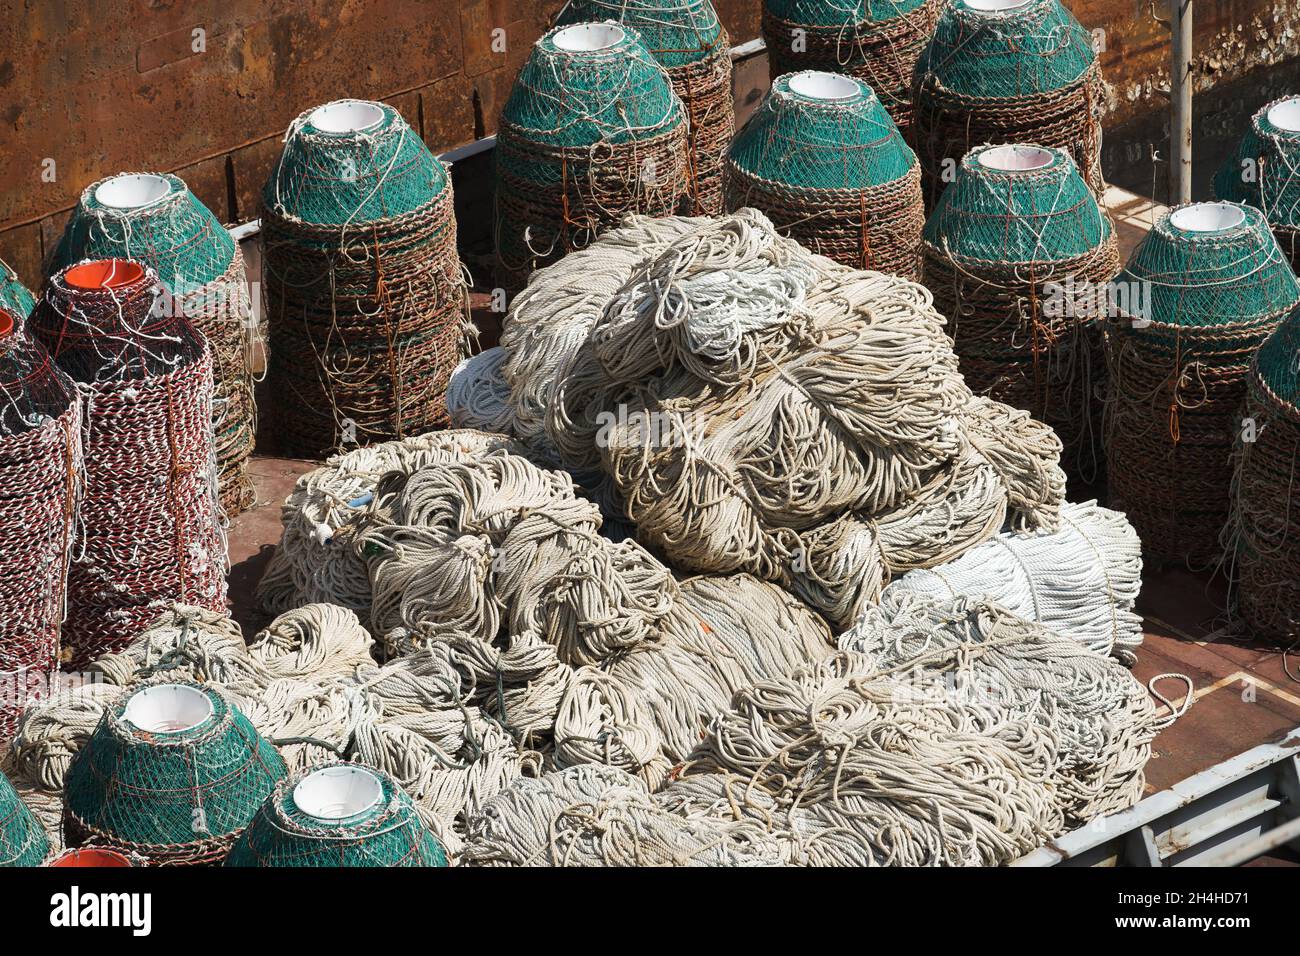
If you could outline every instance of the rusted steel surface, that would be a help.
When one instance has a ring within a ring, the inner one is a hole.
[[[289,121],[306,107],[340,95],[383,99],[396,105],[436,152],[491,134],[520,63],[563,4],[560,0],[181,0],[14,0],[0,25],[0,253],[30,285],[40,282],[40,261],[56,239],[81,188],[103,175],[134,169],[175,170],[226,223],[256,216],[256,198]],[[1150,0],[1075,0],[1070,4],[1084,25],[1105,30],[1103,61],[1115,95],[1114,124],[1167,106],[1168,35],[1151,17]],[[1197,20],[1195,69],[1199,88],[1300,52],[1300,6],[1289,0],[1229,0],[1203,4]],[[760,0],[714,0],[734,44],[759,36]],[[767,83],[762,59],[737,68],[738,112],[747,116]]]

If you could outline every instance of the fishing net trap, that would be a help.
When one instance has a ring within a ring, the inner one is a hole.
[[[35,303],[33,295],[20,280],[17,275],[7,264],[0,260],[0,307],[14,312],[21,320],[25,320],[33,308]]]
[[[1069,476],[1091,483],[1100,473],[1101,388],[1105,369],[1099,320],[1109,299],[1109,285],[1120,267],[1114,228],[1064,150],[1024,145],[982,146],[968,153],[925,226],[922,248],[925,285],[933,292],[937,309],[949,319],[963,377],[973,391],[1027,411],[1053,428],[1063,442],[1062,464]]]
[[[219,610],[224,608],[226,545],[212,429],[212,357],[202,336],[190,323],[151,269],[133,260],[107,259],[77,263],[54,274],[28,324],[61,368],[77,385],[84,422],[84,480],[74,558],[69,574],[67,616],[63,629],[64,658],[79,670],[104,651],[122,647],[174,599]]]
[[[739,133],[728,152],[725,175],[727,209],[751,207],[761,210],[780,231],[809,249],[852,267],[881,271],[913,279],[919,278],[919,244],[924,215],[918,160],[869,86],[853,77],[823,72],[804,72],[778,77],[761,105]]]
[[[256,496],[246,468],[254,446],[256,426],[253,367],[255,341],[250,293],[240,246],[176,175],[150,173],[123,174],[96,182],[83,191],[52,257],[50,271],[57,271],[86,259],[132,259],[152,269],[186,318],[207,339],[212,357],[214,383],[213,424],[223,508],[233,517],[252,504]]]
[[[675,213],[689,195],[688,123],[682,103],[665,72],[632,28],[613,23],[588,23],[557,27],[538,40],[518,76],[500,117],[495,154],[495,235],[498,281],[509,290],[520,289],[533,269],[585,245],[629,212],[657,216]]]
[[[32,867],[41,865],[50,853],[49,839],[41,825],[15,791],[7,776],[0,772],[0,867]]]
[[[1297,485],[1297,466],[1300,461],[1300,309],[1296,310],[1269,336],[1254,357],[1248,380],[1246,415],[1240,430],[1240,455],[1235,476],[1233,514],[1226,543],[1235,554],[1234,582],[1237,611],[1254,632],[1288,643],[1300,637],[1300,489]]]
[[[642,43],[664,70],[686,113],[690,211],[697,215],[713,215],[722,212],[722,162],[735,130],[730,40],[710,0],[570,0],[557,19],[558,26],[614,20],[635,29]]]
[[[68,767],[64,792],[64,830],[69,846],[96,845],[138,855],[153,865],[189,865],[221,862],[287,769],[274,747],[259,736],[246,717],[217,690],[193,683],[153,682],[121,693]]]
[[[0,678],[4,684],[0,700],[0,741],[12,736],[17,716],[28,694],[38,692],[58,667],[61,633],[83,465],[81,454],[82,433],[81,410],[75,386],[52,361],[47,351],[23,331],[23,321],[16,313],[0,307],[0,484],[5,489],[0,499]]]
[[[846,74],[861,79],[873,89],[906,138],[912,126],[911,82],[917,59],[933,32],[946,0],[764,0],[762,25],[772,85],[785,74],[811,70]]]
[[[1214,177],[1215,193],[1219,199],[1250,204],[1262,210],[1280,246],[1289,258],[1295,271],[1300,273],[1300,96],[1290,96],[1269,103],[1254,114],[1251,124],[1234,153]]]
[[[234,845],[224,865],[232,867],[446,867],[447,857],[437,840],[422,823],[414,803],[388,775],[359,765],[341,763],[318,767],[279,782]]]
[[[1104,190],[1101,166],[1101,118],[1107,105],[1105,90],[1091,35],[1058,0],[956,0],[941,14],[934,34],[918,60],[913,79],[914,144],[920,158],[927,206],[932,209],[969,149],[988,143],[1030,143],[1069,150],[1085,181],[1099,198]]]
[[[1300,286],[1258,209],[1220,202],[1183,205],[1163,216],[1133,254],[1115,284],[1131,291],[1129,305],[1107,322],[1108,390],[1104,443],[1110,496],[1125,510],[1150,554],[1202,562],[1220,555],[1219,538],[1229,514],[1233,447],[1238,435],[1250,364],[1256,350],[1300,297]]]
[[[392,107],[376,102],[341,99],[302,113],[289,127],[282,152],[262,192],[265,305],[269,331],[269,385],[277,397],[276,430],[285,452],[315,457],[340,447],[420,433],[446,422],[443,395],[451,371],[469,350],[476,336],[469,322],[466,287],[457,251],[452,188],[448,170]]]

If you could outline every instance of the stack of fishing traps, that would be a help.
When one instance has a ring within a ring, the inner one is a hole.
[[[225,608],[226,551],[212,425],[213,378],[211,352],[151,269],[131,260],[110,259],[78,263],[52,276],[43,299],[32,314],[29,328],[78,387],[84,415],[84,486],[79,503],[78,536],[69,577],[67,615],[63,628],[64,654],[73,669],[83,668],[102,654],[126,645],[173,600],[218,610]]]
[[[366,101],[340,100],[303,113],[291,124],[282,153],[262,193],[265,304],[270,335],[269,387],[276,396],[275,433],[286,453],[316,457],[338,448],[424,432],[445,422],[444,392],[451,370],[468,352],[476,336],[468,322],[467,295],[457,252],[452,187],[447,169],[391,106]]]

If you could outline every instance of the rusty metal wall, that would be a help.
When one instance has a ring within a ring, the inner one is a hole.
[[[41,263],[81,189],[101,176],[123,170],[158,169],[178,172],[224,222],[256,217],[256,198],[288,122],[304,108],[339,96],[378,98],[395,104],[437,152],[489,134],[523,56],[562,5],[562,0],[7,0],[0,22],[0,254],[31,284],[39,284]],[[1293,0],[1203,0],[1197,6],[1197,59],[1202,87],[1300,52],[1300,5]],[[1166,80],[1167,39],[1150,14],[1151,0],[1074,0],[1071,6],[1086,25],[1106,29],[1104,65],[1115,92],[1117,123],[1164,104],[1159,87]],[[715,0],[735,44],[758,36],[759,0]],[[752,108],[767,78],[762,59],[741,64],[737,78],[738,107]]]

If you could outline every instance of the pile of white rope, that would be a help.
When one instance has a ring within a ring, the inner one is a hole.
[[[510,433],[580,476],[606,508],[621,503],[621,514],[682,570],[718,573],[745,571],[789,587],[842,627],[850,624],[892,575],[951,559],[1009,524],[1014,530],[1056,529],[1064,487],[1056,435],[1026,414],[969,393],[928,290],[905,280],[843,267],[778,236],[768,220],[753,209],[714,219],[636,220],[537,274],[506,317],[501,353],[484,359],[458,383],[456,404],[463,424],[501,428],[508,391],[513,409]],[[614,486],[603,490],[586,477],[599,470]]]
[[[1002,533],[938,567],[913,569],[892,582],[885,590],[885,596],[904,591],[941,600],[963,596],[986,597],[1020,616],[1074,639],[1090,649],[1132,665],[1143,638],[1141,617],[1134,610],[1141,585],[1141,542],[1125,515],[1090,502],[1063,504],[1058,531],[1023,534]]]

